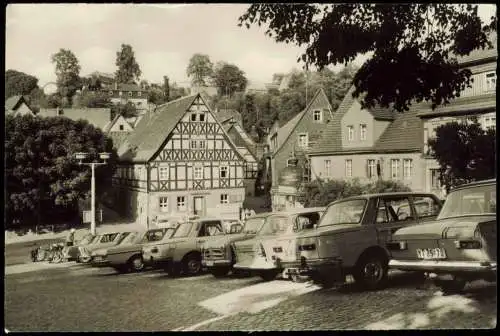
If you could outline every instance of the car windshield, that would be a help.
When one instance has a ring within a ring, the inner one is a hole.
[[[95,238],[96,237],[90,234],[89,234],[82,238],[82,240],[80,242],[81,245],[85,245],[91,243]]]
[[[192,222],[186,222],[179,225],[172,236],[172,238],[187,237],[189,234],[194,223]]]
[[[268,219],[259,232],[259,234],[264,235],[274,235],[281,234],[285,232],[289,224],[289,222],[288,217],[278,216],[273,216]]]
[[[125,232],[121,234],[117,241],[117,245],[119,244],[126,238],[130,235],[130,232]]]
[[[318,226],[324,226],[342,224],[356,224],[360,223],[361,219],[367,203],[367,200],[363,199],[353,200],[343,201],[330,205],[327,209],[325,213],[321,218]]]
[[[266,221],[266,218],[250,218],[245,221],[244,227],[242,231],[244,233],[250,233],[255,234],[260,231],[262,227]]]
[[[133,232],[129,234],[123,239],[121,241],[119,244],[122,245],[127,244],[132,242],[137,238],[138,234],[137,232]]]
[[[437,220],[462,216],[481,215],[486,214],[496,214],[496,184],[491,184],[489,185],[485,185],[461,189],[451,192],[447,197]]]

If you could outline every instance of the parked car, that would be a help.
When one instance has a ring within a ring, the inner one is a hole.
[[[113,233],[107,233],[99,235],[97,239],[91,244],[78,247],[78,253],[77,262],[85,263],[89,263],[92,258],[92,252],[97,249],[110,247],[114,246],[118,244],[131,233],[129,232],[115,232]]]
[[[306,275],[328,287],[338,283],[344,283],[346,274],[352,274],[357,284],[366,289],[376,289],[384,285],[387,276],[390,253],[385,246],[394,231],[403,227],[426,222],[435,219],[442,205],[436,195],[429,193],[397,192],[389,193],[360,195],[343,199],[330,203],[315,230],[307,230],[297,235],[295,257],[289,255],[287,259],[280,257],[277,252],[266,256],[270,260],[275,259],[275,263],[286,270],[285,274],[293,276],[298,275]],[[422,212],[415,204],[423,201],[429,203],[431,211]]]
[[[255,235],[246,239],[237,241],[233,243],[235,253],[236,261],[233,267],[237,269],[249,271],[256,274],[266,281],[274,279],[277,275],[283,271],[279,264],[275,263],[275,258],[266,258],[269,253],[268,246],[274,246],[279,237],[283,237],[281,243],[300,228],[311,227],[317,224],[325,209],[323,206],[316,208],[299,208],[281,212],[259,214],[247,220],[249,221],[254,219],[255,225]],[[244,230],[248,230],[246,225]],[[278,248],[273,251],[277,252]]]
[[[120,243],[113,247],[97,249],[92,252],[92,257],[91,264],[95,267],[111,267],[120,272],[126,272],[131,270],[137,272],[142,271],[145,265],[142,258],[142,246],[146,243],[155,241],[159,241],[164,237],[170,237],[175,230],[171,228],[159,228],[135,232],[133,232]]]
[[[239,221],[229,221],[227,225],[226,234],[217,236],[212,239],[207,239],[202,246],[201,250],[202,258],[202,265],[207,268],[210,273],[216,277],[221,277],[225,276],[231,271],[236,260],[235,254],[232,245],[235,242],[252,238],[256,233],[256,226],[260,225],[262,220],[258,218],[266,215],[260,215],[258,216],[247,219],[244,224]]]
[[[388,245],[393,257],[389,263],[389,267],[394,269],[425,272],[428,278],[432,278],[445,294],[461,291],[468,281],[479,279],[491,281],[496,281],[497,266],[497,239],[496,230],[497,226],[496,209],[496,179],[492,179],[460,186],[451,191],[447,197],[441,212],[435,221],[422,225],[406,227],[396,231]]]
[[[180,218],[169,215],[165,215],[159,214],[153,218],[152,223],[154,225],[158,227],[165,228],[171,228],[175,229],[181,220]]]
[[[201,218],[184,222],[179,225],[170,239],[163,239],[162,241],[144,245],[143,250],[143,258],[148,265],[163,268],[173,275],[178,275],[181,273],[188,275],[195,275],[200,273],[202,269],[201,258],[201,249],[203,244],[208,240],[225,235],[228,220],[217,218]]]
[[[77,242],[72,246],[66,247],[64,251],[66,259],[69,261],[77,261],[80,254],[79,251],[80,247],[84,247],[98,242],[100,238],[99,237],[101,236],[94,235],[90,233],[86,234],[81,240]]]

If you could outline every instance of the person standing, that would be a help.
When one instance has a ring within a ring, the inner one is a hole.
[[[66,246],[69,247],[74,245],[75,237],[75,231],[77,231],[73,228],[72,228],[69,233],[67,237],[66,238]]]

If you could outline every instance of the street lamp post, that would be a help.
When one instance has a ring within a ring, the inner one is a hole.
[[[105,162],[89,162],[87,163],[81,162],[86,158],[89,153],[79,152],[75,154],[75,158],[79,161],[79,165],[89,165],[91,168],[91,230],[91,234],[96,235],[95,208],[95,167],[99,165],[104,165],[108,163],[106,162],[110,157],[110,153],[102,152],[104,153],[99,153],[99,158]]]

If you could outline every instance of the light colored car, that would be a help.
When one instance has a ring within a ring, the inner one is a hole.
[[[252,217],[247,220],[252,222],[246,224],[243,231],[254,231],[255,235],[246,239],[241,239],[233,244],[235,253],[236,261],[233,267],[236,269],[246,270],[258,275],[263,279],[267,281],[274,279],[277,275],[283,271],[280,265],[275,262],[276,258],[269,258],[266,256],[271,255],[270,250],[279,251],[275,246],[281,245],[286,242],[287,249],[291,246],[290,243],[296,239],[291,239],[299,229],[313,228],[315,224],[317,224],[325,209],[324,207],[318,207],[316,208],[299,208],[281,212],[260,214]]]
[[[226,234],[226,220],[219,218],[201,218],[180,223],[170,239],[165,239],[161,241],[144,245],[143,250],[143,258],[148,265],[164,268],[172,275],[177,275],[181,273],[188,275],[195,275],[200,273],[202,269],[201,258],[201,249],[203,244],[208,240],[215,239]]]
[[[97,236],[90,233],[87,233],[81,240],[76,242],[73,246],[65,247],[63,251],[64,251],[65,257],[68,261],[76,261],[78,260],[79,252],[79,247],[83,247],[97,242],[98,240]]]
[[[394,232],[400,228],[416,224],[423,224],[436,218],[441,206],[441,202],[436,195],[429,193],[399,192],[360,195],[335,201],[328,206],[316,229],[304,231],[298,234],[296,240],[295,257],[281,258],[277,252],[266,256],[274,260],[289,276],[306,275],[325,286],[344,283],[347,274],[351,274],[359,286],[366,289],[374,289],[382,287],[385,283],[387,276],[390,253],[386,248],[386,244]],[[430,207],[415,207],[416,203],[428,202]]]
[[[91,255],[94,250],[102,248],[106,248],[114,246],[118,244],[131,233],[129,232],[116,232],[112,233],[105,233],[98,235],[96,239],[94,239],[92,243],[87,245],[81,246],[78,249],[78,254],[77,261],[83,263],[87,263],[91,261],[92,257]]]
[[[222,277],[227,275],[233,268],[236,258],[232,244],[238,241],[249,239],[255,236],[254,224],[255,222],[260,223],[260,219],[254,220],[253,218],[249,218],[243,224],[238,220],[230,221],[226,221],[226,234],[209,239],[202,245],[202,265],[207,268],[212,275],[216,277]],[[246,223],[248,223],[249,230],[245,230]]]
[[[437,285],[441,287],[444,293],[453,293],[462,290],[467,282],[478,279],[496,281],[497,259],[496,179],[472,183],[456,188],[448,194],[440,214],[436,220],[424,225],[413,226],[400,229],[392,237],[392,241],[388,243],[388,247],[391,251],[392,257],[389,263],[389,267],[394,269],[425,272],[428,278],[434,279]]]
[[[142,246],[146,243],[160,240],[165,236],[169,237],[175,230],[171,228],[156,228],[158,229],[153,229],[136,232],[133,232],[119,244],[113,247],[97,249],[93,251],[91,264],[95,267],[111,267],[120,272],[126,272],[131,270],[137,272],[142,271],[145,267],[142,257]]]

